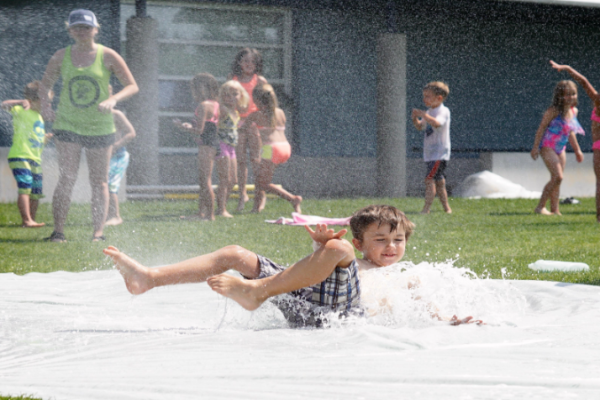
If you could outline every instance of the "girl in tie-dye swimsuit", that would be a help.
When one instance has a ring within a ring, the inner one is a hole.
[[[552,104],[545,113],[536,134],[531,155],[535,161],[540,154],[551,175],[550,181],[545,186],[535,212],[544,215],[561,215],[559,209],[559,202],[560,188],[566,163],[565,144],[568,140],[574,151],[578,162],[583,162],[583,156],[576,138],[577,133],[583,134],[583,130],[577,119],[577,87],[573,81],[560,81],[555,88]],[[546,203],[550,199],[551,211],[546,210]]]
[[[583,87],[587,94],[594,104],[594,109],[591,116],[592,123],[591,126],[593,146],[592,145],[593,155],[593,165],[596,178],[596,216],[597,222],[600,222],[600,117],[597,112],[600,108],[600,95],[585,77],[568,65],[560,65],[550,60],[552,67],[558,71],[565,71],[569,73],[573,79]]]

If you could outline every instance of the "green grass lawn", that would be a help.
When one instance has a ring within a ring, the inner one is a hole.
[[[455,198],[450,200],[454,213],[446,216],[436,202],[431,215],[419,215],[424,200],[417,198],[385,199],[357,198],[359,199],[307,200],[303,203],[303,213],[323,216],[343,217],[368,204],[387,203],[401,208],[418,227],[410,239],[404,259],[415,263],[454,260],[457,267],[468,267],[480,276],[495,278],[556,280],[578,283],[600,284],[600,253],[599,238],[600,226],[595,221],[594,198],[585,198],[578,205],[562,205],[563,217],[538,216],[532,213],[537,200],[515,200],[493,199],[472,200]],[[48,227],[37,229],[19,228],[20,218],[15,204],[0,204],[0,272],[23,274],[31,272],[80,271],[110,268],[110,264],[100,251],[104,247],[112,244],[147,265],[161,265],[215,250],[229,244],[238,244],[284,264],[292,263],[311,252],[311,242],[303,228],[268,224],[264,220],[291,215],[289,203],[279,200],[270,200],[264,213],[259,215],[247,213],[238,214],[232,219],[219,218],[213,222],[197,222],[181,221],[178,216],[193,213],[197,207],[195,201],[130,201],[122,204],[123,225],[106,229],[107,243],[92,243],[89,205],[73,204],[65,231],[69,243],[48,243],[41,240],[53,231],[50,204],[42,204],[37,219],[48,223]],[[527,265],[539,259],[586,262],[590,267],[590,272],[572,273],[540,273],[529,270]]]

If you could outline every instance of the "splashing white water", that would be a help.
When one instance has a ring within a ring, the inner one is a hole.
[[[365,305],[379,312],[375,317],[334,323],[330,329],[289,329],[280,312],[270,303],[251,313],[215,294],[204,284],[158,288],[136,298],[127,293],[118,271],[16,275],[0,274],[0,394],[30,394],[49,399],[184,399],[209,398],[278,399],[284,396],[300,398],[339,398],[418,398],[428,399],[495,398],[527,398],[532,399],[572,397],[591,398],[600,391],[600,287],[552,283],[479,279],[466,269],[452,268],[450,263],[412,265],[405,262],[389,268],[369,271],[362,278]],[[484,320],[488,325],[453,326],[430,318],[428,303],[434,303],[443,315],[471,316]],[[407,285],[416,275],[420,285],[408,290]]]

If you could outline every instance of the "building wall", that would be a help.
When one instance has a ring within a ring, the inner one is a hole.
[[[293,15],[293,88],[290,103],[294,111],[293,129],[290,133],[295,155],[291,164],[280,168],[282,183],[291,190],[319,196],[340,195],[371,195],[376,146],[376,42],[378,34],[389,31],[407,34],[407,108],[422,107],[421,88],[430,80],[444,80],[450,84],[451,94],[446,103],[452,112],[453,159],[448,172],[457,179],[483,167],[485,158],[478,155],[479,151],[523,151],[529,148],[541,116],[550,101],[552,89],[557,81],[566,77],[551,70],[548,65],[548,59],[569,63],[580,70],[594,82],[600,82],[600,72],[592,64],[600,55],[596,25],[600,13],[598,9],[487,1],[447,0],[357,1],[330,1],[255,0],[251,1],[215,1],[209,3],[289,7]],[[98,41],[118,49],[118,1],[65,1],[58,3],[35,1],[0,1],[0,47],[4,52],[0,62],[0,99],[20,97],[21,88],[28,81],[41,78],[46,63],[54,51],[70,42],[62,23],[73,8],[90,8],[96,12],[102,27]],[[408,129],[409,185],[409,194],[419,194],[422,183],[421,136],[409,123]],[[195,156],[182,156],[177,182],[184,184],[197,184]],[[580,93],[581,122],[589,132],[590,101]],[[6,146],[10,122],[8,114],[0,112],[0,138]],[[591,141],[589,134],[580,141],[584,150],[591,149]],[[348,168],[355,172],[341,174],[338,167]],[[288,170],[298,172],[282,174]]]

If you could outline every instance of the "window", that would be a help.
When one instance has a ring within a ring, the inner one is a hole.
[[[210,72],[220,83],[224,82],[231,71],[231,64],[238,51],[245,47],[257,48],[263,56],[263,75],[274,87],[278,94],[290,96],[291,90],[291,13],[287,9],[240,6],[227,6],[184,3],[147,2],[147,14],[158,21],[159,69],[159,141],[162,153],[177,154],[176,148],[180,148],[182,153],[189,153],[182,148],[193,148],[197,146],[190,135],[177,131],[171,122],[172,118],[192,119],[195,106],[188,83],[197,72]],[[126,53],[126,20],[135,14],[135,3],[124,0],[121,4],[121,51]]]

